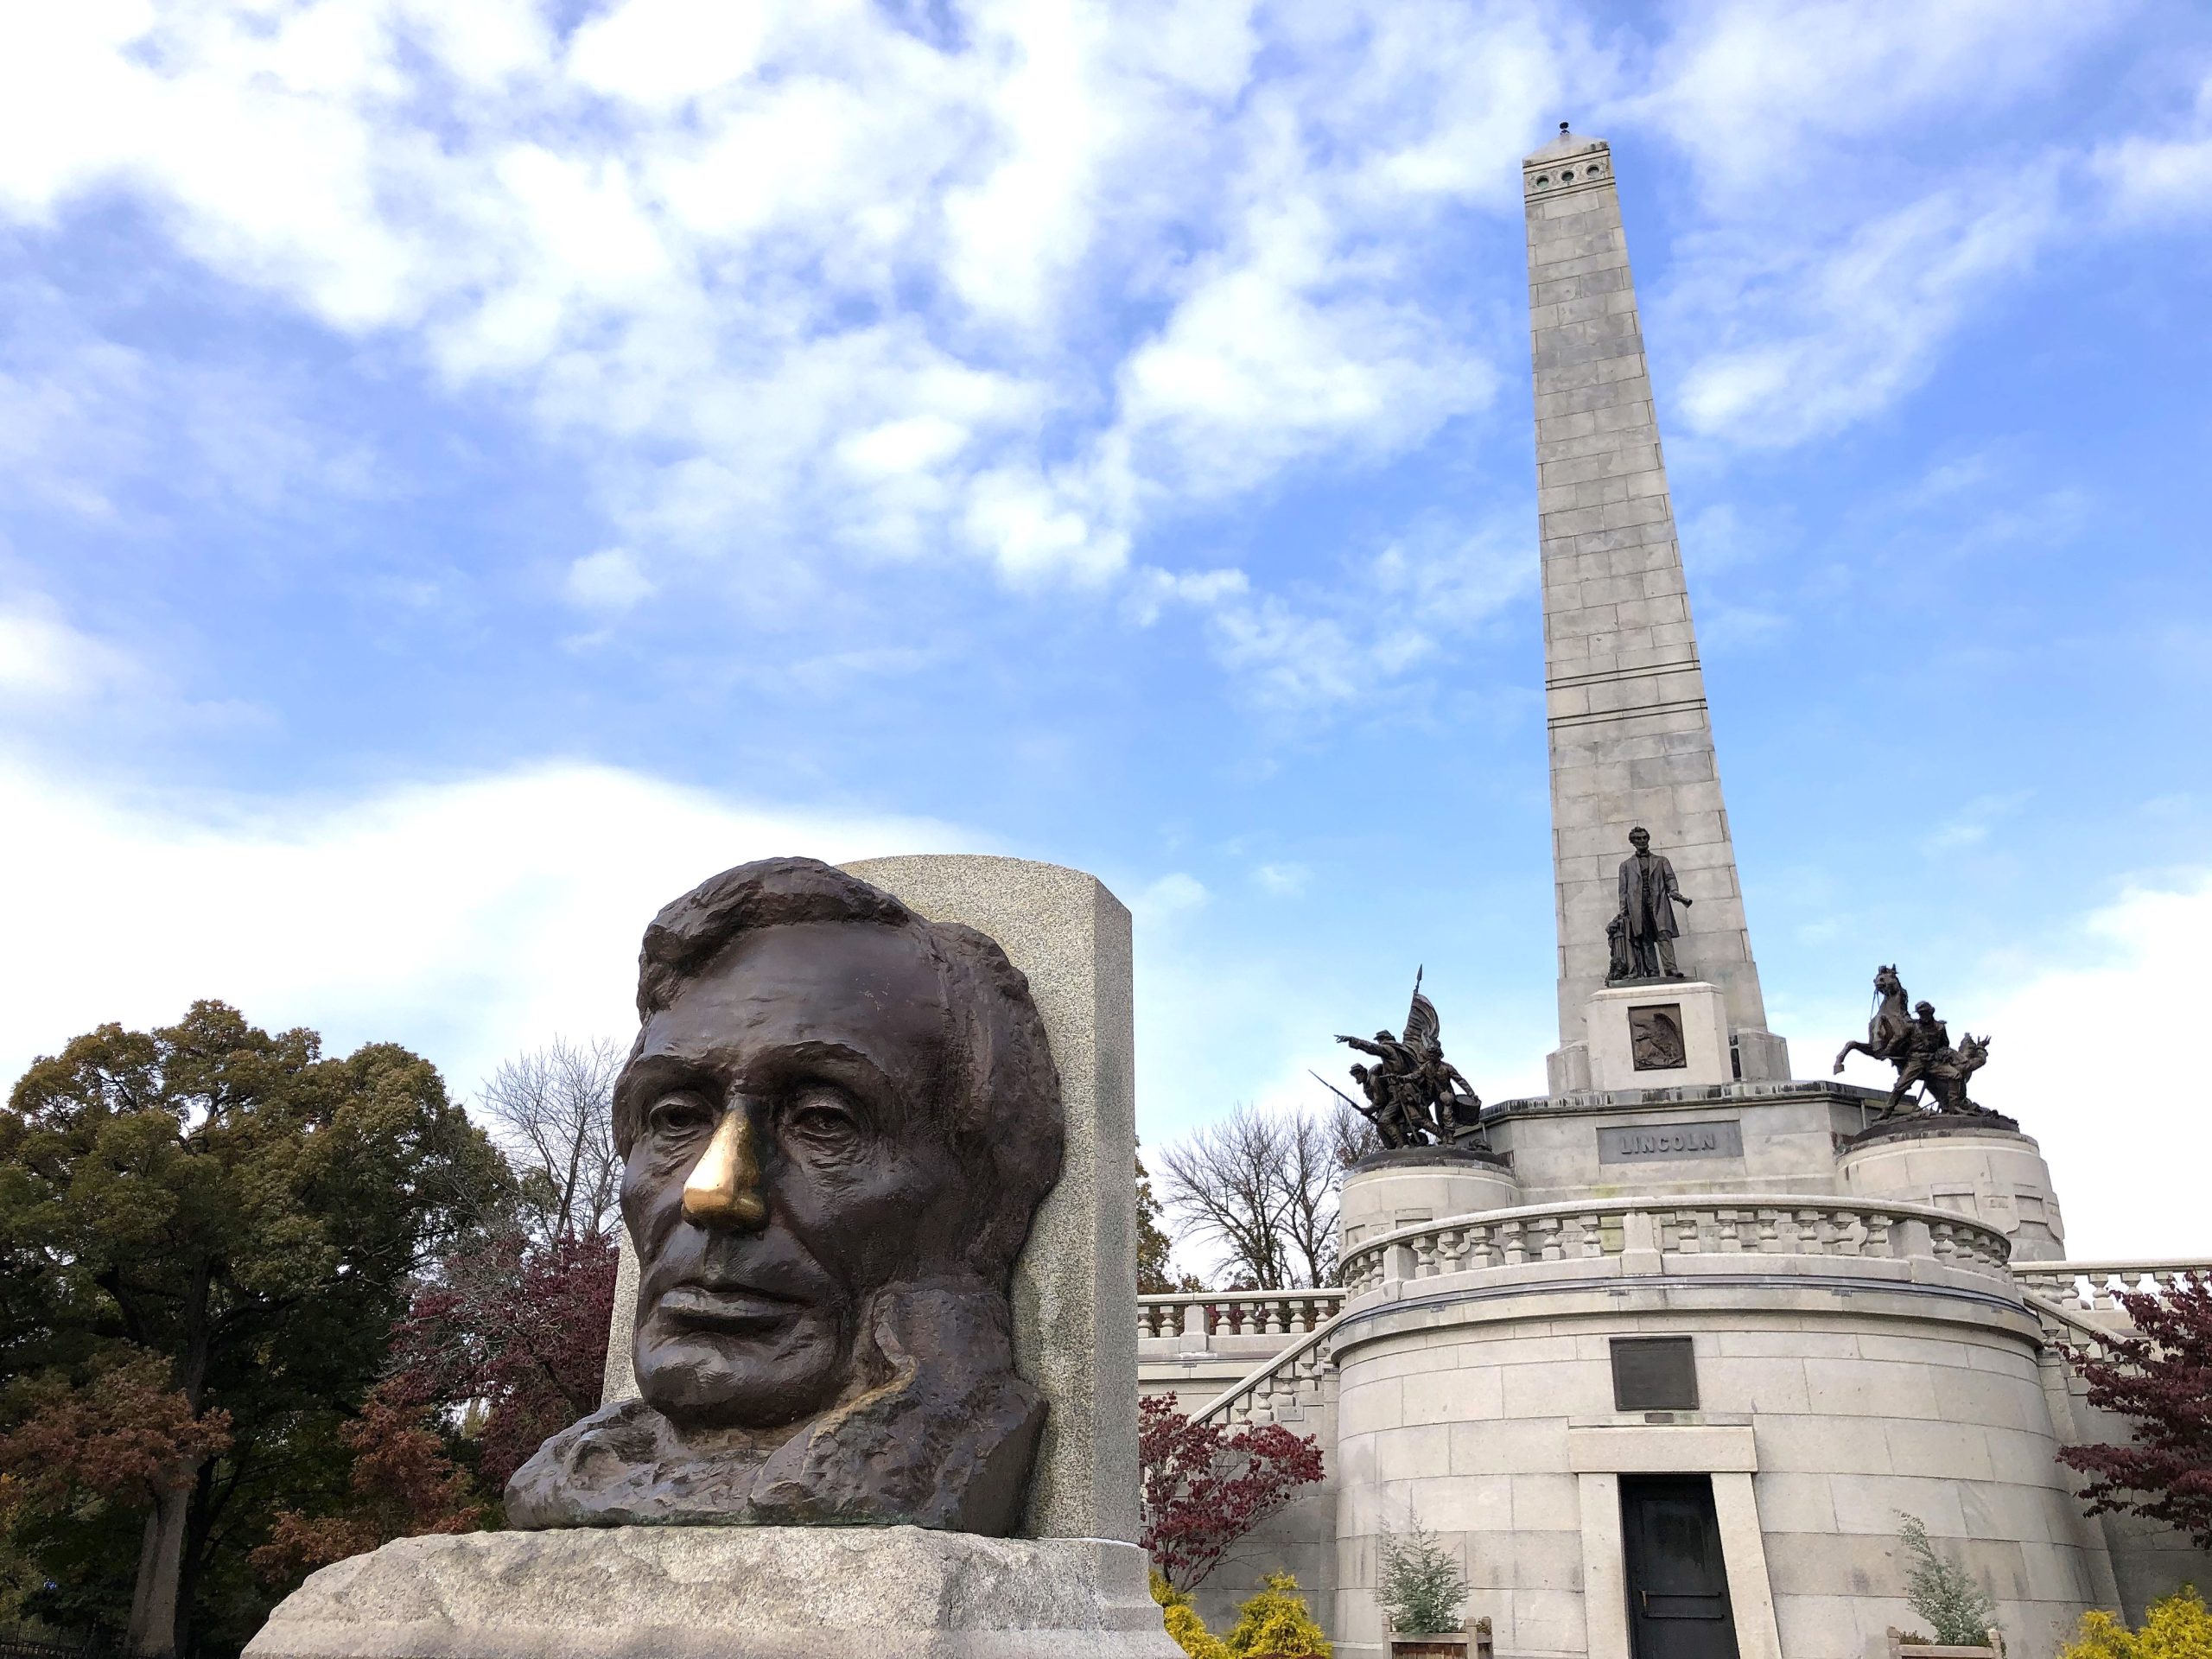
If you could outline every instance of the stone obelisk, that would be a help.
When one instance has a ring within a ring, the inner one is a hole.
[[[1524,162],[1559,956],[1560,1051],[1551,1058],[1550,1086],[1554,1096],[1591,1087],[1588,1017],[1609,970],[1607,923],[1618,912],[1618,869],[1638,824],[1673,864],[1689,906],[1675,949],[1682,974],[1719,988],[1736,1077],[1752,1082],[1788,1077],[1786,1046],[1769,1031],[1747,929],[1666,476],[1609,146],[1565,130]]]

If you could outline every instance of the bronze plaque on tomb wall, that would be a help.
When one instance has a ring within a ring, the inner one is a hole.
[[[1681,1069],[1688,1064],[1680,1004],[1632,1006],[1628,1011],[1633,1065],[1637,1071]]]
[[[1740,1123],[1734,1119],[1706,1122],[1604,1127],[1598,1130],[1599,1161],[1609,1164],[1639,1162],[1675,1159],[1741,1158],[1743,1152]]]
[[[1612,1338],[1610,1346],[1617,1410],[1625,1412],[1656,1410],[1696,1410],[1699,1403],[1693,1338]]]

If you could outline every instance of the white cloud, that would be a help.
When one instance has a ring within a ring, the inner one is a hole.
[[[1125,603],[1126,614],[1139,626],[1151,627],[1170,606],[1179,605],[1205,610],[1249,593],[1251,583],[1242,569],[1225,568],[1189,572],[1172,572],[1147,566],[1134,573]]]
[[[2093,173],[2108,196],[2116,214],[2124,219],[2157,221],[2184,219],[2212,210],[2212,75],[2201,83],[2190,119],[2171,133],[2132,135],[2097,149],[2092,162]]]
[[[1281,896],[1294,896],[1303,892],[1311,880],[1312,872],[1309,867],[1295,862],[1270,862],[1255,867],[1253,873],[1255,881],[1268,893]]]
[[[1919,842],[1923,853],[1931,856],[1960,852],[1983,845],[1999,825],[2018,815],[2032,798],[2032,791],[2019,791],[1978,796],[1923,835]]]
[[[1395,689],[1452,645],[1464,645],[1476,629],[1535,582],[1535,569],[1514,528],[1499,519],[1470,529],[1436,518],[1418,524],[1363,561],[1352,563],[1338,586],[1287,596],[1255,593],[1235,572],[1211,572],[1174,579],[1154,571],[1140,591],[1147,621],[1168,602],[1188,605],[1201,613],[1215,657],[1236,677],[1245,697],[1261,708],[1286,715],[1325,710]]]
[[[568,569],[564,589],[570,602],[583,610],[616,613],[632,607],[654,592],[654,584],[645,575],[634,555],[627,549],[614,546],[577,558]]]
[[[2120,12],[2047,0],[1967,0],[1939,9],[1741,0],[1688,10],[1632,53],[1570,14],[1516,0],[1426,7],[1182,0],[979,0],[957,15],[846,0],[609,0],[562,35],[534,0],[345,0],[254,7],[86,0],[14,10],[0,31],[0,219],[54,226],[120,195],[209,269],[476,393],[508,397],[580,454],[621,539],[659,575],[658,543],[735,564],[769,604],[843,560],[972,559],[1019,584],[1122,582],[1147,533],[1187,506],[1265,490],[1317,468],[1370,466],[1407,453],[1521,373],[1517,339],[1463,283],[1471,238],[1484,270],[1519,245],[1514,162],[1567,95],[1646,154],[1670,142],[1692,158],[1700,213],[1678,250],[1666,325],[1700,346],[1684,393],[1694,429],[1738,443],[1799,442],[1863,418],[1910,390],[1987,289],[2024,269],[2069,219],[2079,158],[1959,160],[1936,142],[1866,162],[1877,137],[1974,120],[2054,83]],[[1277,669],[1293,699],[1337,698],[1360,683],[1312,662],[1331,625],[1251,563],[1252,602],[1224,626],[1221,650]],[[2200,119],[2111,140],[2102,188],[2188,196],[2203,136]],[[0,391],[0,490],[42,476],[24,438],[97,374],[29,378]],[[1420,652],[1413,635],[1354,650]]]
[[[1940,7],[1913,8],[1856,0],[1723,0],[1683,13],[1681,29],[1662,41],[1648,83],[1623,90],[1615,108],[1657,125],[1698,159],[1698,179],[1710,198],[1801,197],[1841,186],[1866,168],[1866,141],[1896,133],[1954,165],[1974,163],[1953,135],[1970,130],[1974,117],[2049,84],[2075,66],[2088,41],[2124,26],[2126,7],[2083,7],[2066,0],[1949,0]]]
[[[2116,223],[2100,201],[2112,188],[2092,181],[2088,146],[2024,149],[2000,118],[2081,74],[2092,50],[2127,29],[2131,8],[2075,6],[2063,0],[1962,0],[1932,9],[1860,3],[1859,0],[1726,0],[1683,13],[1680,28],[1661,41],[1647,76],[1621,84],[1599,115],[1662,132],[1691,157],[1697,210],[1674,253],[1672,279],[1643,299],[1657,329],[1695,351],[1680,397],[1691,431],[1748,448],[1794,445],[1827,435],[1891,407],[1936,371],[1946,343],[2053,250]],[[2186,156],[2145,155],[2144,178],[2189,173]],[[2107,156],[2138,141],[2112,141]]]
[[[2066,223],[2055,177],[2044,168],[1979,179],[1971,188],[1941,188],[1897,210],[1854,221],[1837,238],[1811,235],[1777,247],[1751,228],[1710,233],[1695,270],[1665,302],[1672,325],[1716,344],[1699,355],[1683,382],[1680,402],[1693,430],[1752,447],[1795,444],[1838,429],[1887,406],[1934,372],[1941,343],[1986,296],[1992,282],[2020,272]]]
[[[1991,1059],[1972,1085],[1976,1101],[2015,1118],[2041,1147],[2066,1214],[2069,1255],[2076,1259],[2163,1256],[2202,1259],[2206,1250],[2202,1173],[2212,1160],[2212,1126],[2185,1052],[2202,1023],[2199,964],[2212,920],[2212,871],[2195,870],[2139,882],[2053,938],[2046,962],[2025,961],[2017,951],[1991,957],[1975,975],[1947,988],[1906,978],[1912,995],[1934,1000],[1955,1039],[1968,1030],[1992,1038]],[[1797,1024],[1797,1070],[1826,1069],[1827,1044],[1840,1032],[1862,1035],[1866,1004],[1777,1014]],[[1892,1068],[1853,1055],[1847,1065],[1847,1081],[1887,1089]],[[1828,1033],[1810,1041],[1808,1028]]]
[[[2212,871],[2133,887],[2088,917],[2081,941],[2063,963],[2042,972],[1993,974],[1983,1000],[1963,997],[1943,1009],[1955,1035],[1968,1015],[1973,1031],[1993,1034],[1991,1061],[1976,1079],[1975,1098],[2015,1117],[2044,1147],[2068,1218],[2069,1254],[2077,1259],[2164,1254],[2202,1260],[2207,1248],[2202,1172],[2212,1166],[2212,1119],[2188,1051],[2202,1022],[2203,942],[2212,936]]]
[[[137,512],[130,498],[143,486],[168,499],[217,499],[260,512],[276,508],[302,486],[340,495],[365,496],[377,487],[377,468],[369,451],[349,436],[316,426],[298,411],[306,390],[289,367],[185,360],[117,344],[89,331],[57,289],[28,279],[0,284],[0,505],[56,508],[90,518],[130,520]]]
[[[1410,251],[1433,203],[1500,194],[1507,170],[1435,161],[1446,130],[1494,147],[1516,141],[1544,45],[1516,5],[1511,52],[1487,54],[1479,30],[1371,19],[1373,60],[1344,66],[1362,37],[1288,18],[1274,42],[1272,94],[1253,93],[1269,35],[1251,6],[1169,0],[977,4],[944,37],[861,0],[621,0],[587,17],[564,45],[530,0],[491,0],[458,11],[420,0],[337,0],[269,12],[95,1],[11,17],[0,60],[0,216],[52,224],[108,190],[143,201],[189,256],[349,333],[390,332],[453,381],[516,388],[549,426],[590,446],[597,480],[633,543],[664,537],[715,550],[980,554],[1014,581],[1116,575],[1143,525],[1185,497],[1252,488],[1303,458],[1389,456],[1491,394],[1495,374],[1426,303]],[[1102,331],[1097,316],[1133,301],[1158,321]]]
[[[0,702],[48,703],[81,698],[137,680],[139,671],[136,660],[122,649],[68,624],[54,607],[31,595],[0,600]]]
[[[599,92],[655,107],[677,104],[747,76],[758,65],[772,19],[772,9],[757,0],[627,0],[590,19],[575,33],[568,54],[568,67],[580,84]]]
[[[1137,892],[1129,903],[1133,915],[1140,924],[1151,926],[1172,917],[1204,907],[1211,897],[1202,881],[1186,873],[1173,872],[1156,879]]]
[[[196,996],[227,999],[264,1026],[314,1025],[340,1051],[366,1040],[398,1040],[439,1062],[455,1090],[467,1090],[502,1056],[554,1034],[625,1034],[634,1028],[632,996],[638,938],[658,906],[710,874],[752,857],[796,852],[836,861],[895,852],[991,850],[933,821],[744,804],[617,768],[555,763],[452,781],[405,785],[346,799],[155,797],[98,791],[17,760],[0,765],[0,932],[10,946],[0,957],[0,1073],[11,1080],[32,1058],[107,1020],[137,1027],[175,1020]]]

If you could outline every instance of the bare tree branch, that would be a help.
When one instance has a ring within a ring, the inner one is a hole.
[[[613,1143],[610,1094],[624,1052],[606,1038],[578,1043],[556,1036],[550,1045],[504,1061],[480,1089],[480,1104],[521,1184],[521,1207],[526,1224],[541,1242],[601,1236],[614,1224],[620,1169]]]
[[[1283,1128],[1276,1119],[1240,1105],[1218,1122],[1203,1128],[1161,1151],[1162,1185],[1167,1206],[1176,1217],[1179,1236],[1198,1236],[1217,1244],[1227,1253],[1226,1272],[1257,1289],[1287,1288],[1288,1266],[1283,1246],[1284,1202],[1281,1171],[1284,1159]]]
[[[1340,1097],[1332,1103],[1328,1122],[1333,1154],[1338,1163],[1345,1169],[1383,1148],[1383,1141],[1373,1121]]]
[[[1303,1268],[1302,1285],[1315,1286],[1331,1282],[1335,1276],[1338,1209],[1337,1193],[1342,1169],[1332,1127],[1302,1113],[1289,1116],[1282,1133],[1284,1154],[1279,1179],[1283,1204],[1282,1228]]]
[[[1330,1283],[1337,1274],[1338,1194],[1344,1166],[1376,1145],[1372,1126],[1347,1107],[1325,1119],[1296,1112],[1267,1114],[1240,1105],[1224,1118],[1161,1151],[1162,1191],[1180,1237],[1201,1238],[1226,1252],[1223,1270],[1234,1282],[1262,1289],[1281,1289]]]

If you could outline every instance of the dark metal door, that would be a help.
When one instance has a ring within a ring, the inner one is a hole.
[[[1739,1659],[1709,1477],[1624,1477],[1621,1481],[1624,1554],[1635,1659]]]

